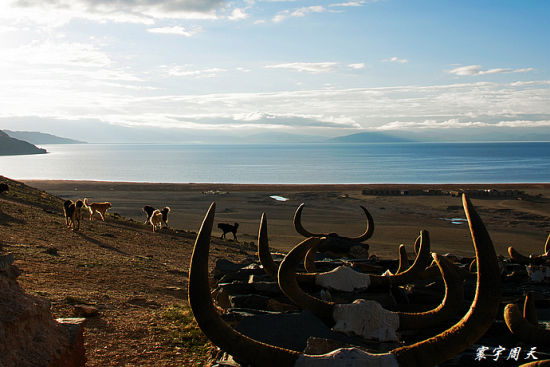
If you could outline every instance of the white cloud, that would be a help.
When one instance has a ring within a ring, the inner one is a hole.
[[[381,60],[385,62],[400,63],[405,64],[403,63],[408,63],[408,61],[407,59],[403,59],[396,57],[390,57],[392,58]]]
[[[292,11],[288,10],[284,10],[276,14],[272,19],[273,22],[277,23],[282,21],[290,17],[303,17],[311,13],[321,13],[327,10],[322,6],[310,6],[308,7],[304,7],[296,9]]]
[[[350,1],[342,3],[337,3],[329,5],[331,7],[356,7],[361,6],[365,4],[365,0],[360,0],[356,1]]]
[[[18,47],[14,49],[3,50],[3,61],[19,64],[34,65],[48,65],[90,67],[104,67],[113,64],[109,56],[92,43],[79,43],[75,42],[71,43],[63,42],[48,41],[42,42],[34,41],[29,44]]]
[[[240,8],[234,8],[230,16],[228,16],[228,19],[231,20],[235,21],[239,20],[243,20],[249,17],[248,16],[248,15],[244,9]]]
[[[175,66],[168,69],[167,73],[172,76],[182,77],[205,78],[212,78],[217,76],[221,73],[228,71],[226,69],[218,68],[211,68],[195,70],[191,70],[188,66]]]
[[[87,19],[102,22],[106,21],[151,24],[157,20],[170,19],[217,19],[216,10],[222,8],[225,2],[224,0],[125,0],[121,1],[101,0],[12,0],[0,5],[0,18],[11,19],[25,19],[49,27],[58,27],[67,23],[74,18]]]
[[[522,68],[518,69],[506,68],[495,68],[484,70],[481,65],[471,65],[467,66],[463,66],[448,71],[448,73],[453,74],[459,76],[474,76],[494,74],[505,73],[519,73],[528,72],[534,70],[533,68]]]
[[[321,62],[315,63],[297,62],[294,63],[287,63],[271,65],[266,65],[265,68],[272,69],[288,69],[297,71],[301,72],[318,73],[331,72],[339,64],[335,62]]]
[[[153,33],[164,34],[181,35],[187,37],[191,37],[198,33],[203,31],[204,30],[200,27],[196,27],[189,30],[186,30],[184,27],[180,26],[174,26],[170,27],[161,27],[151,28],[147,29],[148,32]]]
[[[448,120],[438,121],[433,119],[421,121],[393,121],[377,127],[377,130],[387,131],[385,130],[422,129],[451,129],[474,128],[497,127],[520,128],[533,128],[550,127],[550,120],[524,120],[502,121],[495,122],[471,121],[462,121],[458,118],[454,118]]]
[[[365,64],[363,63],[356,63],[352,64],[348,64],[348,67],[355,70],[363,69],[365,68]]]

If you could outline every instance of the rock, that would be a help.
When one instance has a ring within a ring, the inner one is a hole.
[[[73,311],[76,316],[88,317],[92,317],[98,315],[98,310],[95,306],[85,305],[80,304],[74,306]]]
[[[18,283],[16,279],[20,272],[12,263],[14,258],[8,254],[0,254],[0,313],[0,366],[37,367],[70,367],[85,366],[86,359],[84,350],[83,327],[83,320],[79,319],[68,322],[54,320],[50,312],[50,301],[25,293]]]

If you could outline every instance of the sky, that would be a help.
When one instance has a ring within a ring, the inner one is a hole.
[[[41,131],[82,140],[109,141],[147,140],[165,137],[243,135],[261,133],[288,133],[330,137],[369,131],[392,134],[423,134],[449,138],[453,136],[517,136],[528,133],[550,141],[550,3],[546,0],[484,1],[416,0],[302,0],[3,0],[0,4],[0,129]],[[129,131],[142,132],[139,138]]]

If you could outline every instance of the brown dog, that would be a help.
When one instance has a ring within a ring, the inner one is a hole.
[[[74,202],[71,200],[66,200],[64,203],[64,213],[66,225],[74,230],[78,231],[79,229],[81,217],[81,209],[84,205],[84,203],[81,199]]]
[[[101,217],[102,221],[106,220],[105,219],[105,215],[107,210],[113,206],[110,202],[95,203],[88,203],[88,199],[86,197],[84,200],[84,205],[88,210],[90,214],[88,219],[92,220],[93,218],[93,214],[97,212]]]

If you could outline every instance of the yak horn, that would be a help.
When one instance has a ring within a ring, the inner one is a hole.
[[[212,203],[204,219],[196,239],[192,256],[189,274],[188,297],[191,308],[198,325],[208,338],[216,345],[233,356],[240,362],[256,366],[271,366],[275,367],[288,366],[293,366],[300,353],[262,343],[237,332],[221,319],[213,305],[208,282],[208,261],[211,233],[214,220],[215,208],[215,203]]]
[[[443,257],[440,257],[434,254],[434,259],[442,275],[445,285],[445,296],[439,306],[432,310],[426,312],[416,313],[412,313],[396,312],[399,318],[399,329],[414,329],[434,327],[456,314],[460,307],[464,298],[462,279],[458,273],[456,267]],[[307,252],[311,246],[315,246],[320,240],[316,238],[311,238],[305,240],[293,248],[287,255],[279,267],[279,284],[280,288],[289,299],[302,308],[310,310],[328,325],[333,326],[336,321],[333,317],[335,303],[321,300],[308,294],[301,289],[296,278],[296,269],[301,259]]]
[[[271,278],[276,279],[278,271],[278,267],[273,260],[270,252],[268,240],[267,229],[267,218],[265,213],[262,213],[259,230],[258,237],[258,258],[264,269],[264,270]]]
[[[405,246],[402,243],[399,247],[399,263],[398,268],[395,274],[397,274],[401,273],[405,271],[405,269],[409,267],[409,263],[407,254]]]
[[[465,213],[468,220],[475,251],[475,255],[477,262],[477,279],[475,296],[470,309],[462,319],[450,328],[436,336],[412,345],[401,347],[393,351],[401,366],[434,366],[453,357],[465,350],[483,336],[493,323],[499,308],[501,291],[500,286],[500,279],[496,254],[490,237],[485,226],[467,196],[463,194],[462,199]]]
[[[546,241],[544,250],[546,255],[547,254],[550,252],[550,234],[549,234]]]
[[[294,223],[296,231],[301,234],[305,237],[321,237],[326,236],[326,234],[320,233],[313,233],[308,231],[302,226],[301,221],[301,217],[302,211],[305,205],[303,202],[298,208],[295,213],[294,218]],[[367,226],[365,232],[361,235],[357,237],[344,237],[353,242],[362,242],[372,237],[374,230],[374,221],[371,215],[365,207],[361,206],[367,217]]]
[[[512,334],[518,337],[522,342],[531,343],[542,346],[550,346],[550,330],[544,329],[538,326],[538,322],[534,302],[534,294],[529,291],[525,297],[524,306],[524,312],[523,317],[520,311],[519,306],[515,304],[508,304],[504,310],[504,319],[508,328]]]
[[[313,273],[317,272],[317,268],[315,264],[315,256],[317,253],[317,246],[314,246],[308,250],[305,256],[304,264],[304,268],[307,273]]]
[[[269,244],[267,232],[267,216],[263,212],[260,223],[260,227],[258,237],[258,256],[259,260],[265,271],[272,279],[277,280],[278,278],[278,272],[279,266],[274,262],[269,248]],[[297,275],[298,279],[301,283],[308,283],[313,284],[315,281],[315,274],[301,273]]]
[[[463,195],[463,202],[468,219],[478,262],[476,295],[469,311],[457,324],[433,337],[415,344],[398,348],[384,354],[368,354],[371,359],[377,358],[394,359],[400,367],[425,366],[435,366],[462,352],[475,342],[489,329],[497,313],[500,300],[500,281],[496,256],[491,240],[481,220],[467,198]],[[237,332],[222,320],[213,306],[208,283],[208,258],[211,232],[214,220],[215,204],[213,203],[206,215],[196,239],[189,272],[189,302],[198,325],[210,340],[223,350],[232,355],[237,361],[256,366],[290,367],[295,365],[298,359],[317,360],[325,356],[312,356],[262,343]]]
[[[508,248],[508,253],[510,257],[514,262],[519,264],[526,265],[530,264],[532,261],[530,258],[521,254],[517,251],[511,246],[509,247]]]
[[[532,343],[537,345],[546,346],[550,346],[550,330],[541,328],[531,323],[523,317],[517,304],[508,304],[504,310],[504,319],[511,333],[523,342],[528,343]]]
[[[405,284],[414,282],[418,280],[419,276],[426,268],[432,260],[430,249],[430,241],[429,232],[425,230],[421,230],[419,238],[419,249],[414,263],[406,270],[393,276],[375,275],[370,275],[371,284],[370,287],[384,287]]]
[[[520,367],[549,367],[550,365],[550,359],[545,360],[535,361],[520,365]]]

